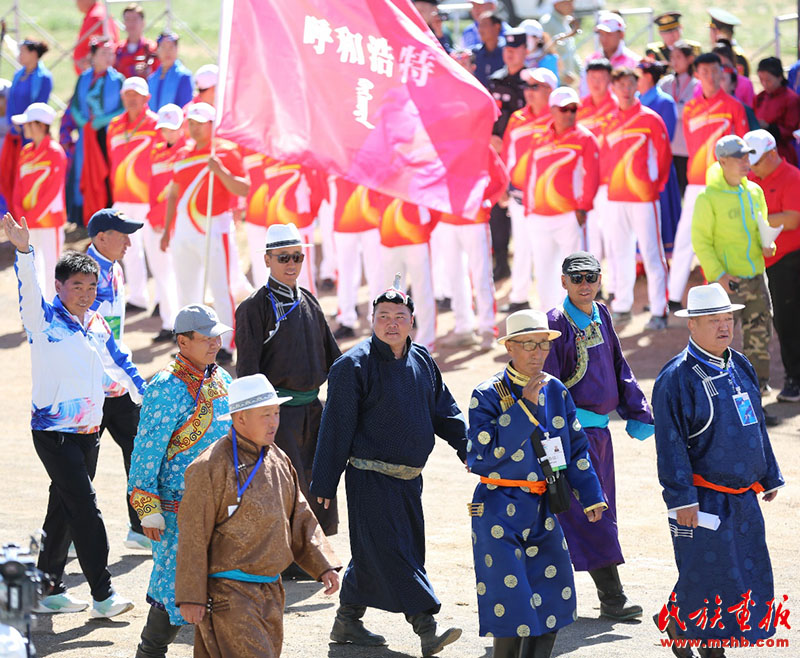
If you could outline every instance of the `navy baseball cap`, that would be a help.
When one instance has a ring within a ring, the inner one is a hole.
[[[88,225],[88,233],[89,237],[94,237],[99,233],[104,231],[113,230],[117,231],[121,233],[130,234],[142,228],[143,223],[133,220],[122,212],[114,210],[110,209],[102,209],[93,214]]]
[[[519,47],[526,46],[527,41],[526,40],[527,36],[524,29],[515,28],[511,30],[508,30],[505,34],[506,46],[513,47]]]

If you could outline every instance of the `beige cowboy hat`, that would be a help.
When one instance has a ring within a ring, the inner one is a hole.
[[[533,334],[546,334],[548,340],[552,340],[562,335],[560,331],[550,329],[546,314],[541,311],[527,309],[518,311],[508,316],[506,320],[506,335],[498,339],[498,343],[504,344],[507,339]]]

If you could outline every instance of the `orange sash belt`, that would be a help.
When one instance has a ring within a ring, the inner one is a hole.
[[[746,492],[751,489],[756,493],[760,493],[764,491],[764,487],[759,483],[755,482],[748,486],[737,489],[735,489],[712,483],[706,480],[701,476],[697,474],[693,474],[693,484],[696,486],[708,488],[717,491],[730,494],[741,494]]]
[[[482,476],[480,478],[481,483],[494,485],[504,487],[509,487],[526,488],[530,490],[530,493],[540,495],[545,494],[547,487],[546,482],[542,480],[537,481],[519,480],[496,479]]]

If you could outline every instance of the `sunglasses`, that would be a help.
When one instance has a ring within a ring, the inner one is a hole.
[[[578,109],[576,105],[568,105],[570,106],[560,107],[557,109],[562,113],[577,113]]]
[[[521,345],[524,351],[531,352],[537,349],[544,351],[550,351],[552,341],[548,340],[538,341],[519,341],[510,339],[506,342],[509,342]]]
[[[278,263],[283,264],[287,264],[292,261],[297,264],[304,262],[305,255],[301,253],[293,253],[291,254],[280,254],[275,257]]]
[[[576,285],[582,283],[585,279],[587,283],[593,284],[597,282],[599,277],[599,273],[589,273],[585,274],[577,273],[572,273],[568,275],[570,279],[571,283],[576,284]]]

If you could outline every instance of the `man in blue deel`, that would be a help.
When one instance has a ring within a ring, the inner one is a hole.
[[[763,517],[757,499],[760,492],[765,503],[773,500],[784,481],[767,436],[757,374],[746,357],[730,348],[734,326],[733,313],[744,306],[732,303],[720,283],[694,287],[689,291],[687,309],[676,312],[676,316],[687,317],[690,337],[687,347],[666,364],[656,380],[653,395],[658,472],[665,502],[673,518],[669,520],[679,577],[669,601],[657,619],[660,629],[675,637],[706,640],[706,646],[700,649],[701,657],[717,658],[725,655],[724,648],[709,646],[709,641],[743,638],[752,644],[774,634],[774,625],[759,623],[774,603],[773,575],[766,543]],[[699,526],[699,512],[719,516],[718,529]],[[702,611],[713,617],[718,609],[722,611],[720,623],[706,623]],[[674,647],[673,654],[688,658],[694,655],[691,649]]]

